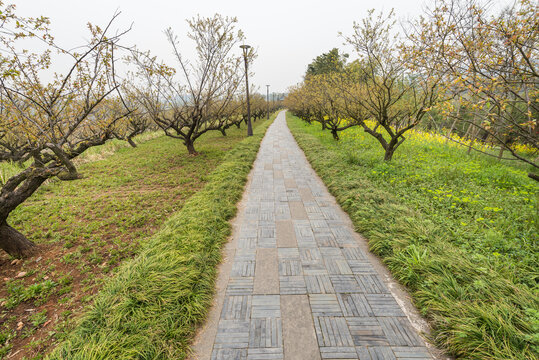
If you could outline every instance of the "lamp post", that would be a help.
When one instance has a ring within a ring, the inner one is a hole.
[[[269,96],[269,89],[270,85],[266,85],[267,87],[267,119],[269,120],[270,107]]]
[[[248,64],[247,57],[248,49],[252,46],[248,45],[243,44],[245,45],[240,45],[240,48],[242,48],[243,52],[245,67],[246,90],[247,104],[247,135],[252,137],[253,133],[251,122],[250,111],[249,85],[248,80]]]

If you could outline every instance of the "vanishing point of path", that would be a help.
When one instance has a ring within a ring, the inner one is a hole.
[[[214,307],[206,325],[194,344],[194,359],[230,360],[241,359],[257,360],[268,359],[307,360],[328,359],[431,359],[423,340],[413,327],[387,286],[382,275],[366,253],[364,241],[352,229],[349,221],[310,166],[286,125],[285,112],[282,111],[265,135],[240,208],[234,236],[225,251],[225,259],[218,282],[218,292]]]

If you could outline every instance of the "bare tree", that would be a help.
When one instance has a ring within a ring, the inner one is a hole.
[[[0,161],[15,161],[24,162],[22,170],[3,183],[0,192],[0,247],[12,256],[20,257],[30,254],[35,246],[22,234],[7,224],[9,214],[27,199],[49,178],[56,177],[62,180],[74,180],[81,176],[72,160],[91,147],[102,144],[113,136],[117,122],[126,115],[127,111],[118,113],[115,117],[101,117],[97,111],[117,89],[114,72],[115,54],[118,49],[118,42],[125,32],[110,35],[110,28],[118,13],[114,16],[104,29],[88,24],[91,36],[89,42],[75,51],[65,50],[56,45],[46,29],[41,30],[45,35],[37,36],[36,25],[43,26],[49,23],[44,19],[19,21],[18,17],[5,18],[8,9],[2,8],[3,21],[0,38],[6,50],[0,57],[0,126]],[[41,79],[44,71],[51,65],[51,51],[58,51],[59,55],[68,57],[73,63],[64,75],[56,74],[51,82],[44,84]],[[18,50],[17,40],[24,37],[23,32],[28,36],[43,39],[47,49],[41,54]]]
[[[189,38],[195,42],[197,55],[192,63],[182,56],[178,39],[170,28],[165,32],[172,47],[178,67],[178,71],[162,63],[147,53],[133,52],[132,60],[138,65],[139,73],[144,81],[139,87],[138,98],[140,104],[157,125],[165,131],[166,135],[183,140],[189,153],[193,155],[197,154],[194,144],[199,137],[208,131],[220,129],[223,125],[222,120],[228,117],[234,100],[241,91],[242,81],[242,58],[233,51],[244,38],[242,31],[236,29],[237,18],[224,17],[217,14],[209,18],[196,17],[188,21],[190,27]],[[254,54],[251,48],[248,60],[253,60]]]

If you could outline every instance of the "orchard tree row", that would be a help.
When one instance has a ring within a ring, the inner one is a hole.
[[[469,148],[495,156],[528,163],[534,171],[538,169],[539,139],[539,81],[538,64],[539,17],[537,3],[527,0],[519,0],[499,13],[493,13],[486,4],[472,0],[437,0],[419,19],[397,26],[393,11],[387,15],[370,12],[366,18],[354,25],[351,35],[341,35],[347,45],[353,49],[357,58],[348,63],[348,56],[335,49],[318,57],[308,66],[304,81],[291,89],[284,105],[307,122],[318,122],[338,140],[339,132],[351,126],[360,126],[377,140],[385,151],[384,160],[390,160],[397,149],[405,140],[406,132],[419,125],[436,129],[453,141],[463,143]],[[482,151],[484,143],[499,149],[498,153]],[[516,149],[523,145],[529,150],[527,156]],[[528,175],[539,181],[536,171]]]
[[[50,21],[47,17],[31,18],[18,16],[14,5],[9,5],[0,0],[0,41],[2,49],[0,56],[0,161],[16,164],[19,169],[18,173],[0,184],[0,247],[12,256],[19,257],[31,254],[36,247],[24,235],[8,225],[9,214],[25,201],[48,179],[73,180],[81,178],[74,160],[89,148],[103,144],[111,139],[123,139],[136,146],[133,137],[147,130],[162,129],[166,135],[183,141],[189,153],[195,155],[195,141],[205,132],[217,130],[226,135],[226,129],[246,121],[245,80],[244,59],[239,48],[245,37],[242,31],[237,28],[237,19],[217,15],[207,18],[197,17],[188,21],[190,30],[187,35],[196,45],[196,54],[192,60],[184,56],[178,39],[171,28],[165,31],[176,62],[168,65],[158,59],[149,52],[123,44],[124,35],[131,29],[117,30],[115,24],[118,13],[103,27],[88,24],[89,41],[71,51],[59,45],[50,30]],[[250,98],[253,118],[264,117],[269,108],[264,96],[256,94]],[[71,64],[63,71],[56,72],[57,63]],[[252,62],[256,55],[251,48],[246,57],[248,62]]]

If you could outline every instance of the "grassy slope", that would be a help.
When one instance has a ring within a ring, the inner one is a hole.
[[[19,264],[13,264],[5,254],[0,255],[1,277],[7,279],[0,288],[0,359],[11,350],[24,350],[17,355],[34,356],[46,352],[68,330],[72,317],[80,313],[80,307],[90,301],[101,285],[101,279],[127,257],[131,257],[140,250],[141,242],[156,231],[171,214],[181,209],[185,201],[205,185],[209,175],[223,160],[226,153],[245,137],[245,128],[228,130],[228,136],[224,137],[218,132],[207,133],[197,141],[196,145],[201,154],[196,157],[189,156],[181,141],[163,136],[155,138],[155,134],[143,134],[137,141],[144,141],[134,150],[124,142],[114,141],[93,149],[82,155],[87,162],[79,166],[84,179],[70,182],[53,181],[44,186],[12,214],[9,220],[11,224],[40,246],[40,254]],[[27,274],[21,278],[15,278],[21,271]],[[4,165],[4,170],[13,172],[18,169],[9,169]],[[17,330],[19,322],[25,325]],[[31,313],[24,309],[34,309]]]
[[[460,357],[472,359],[536,359],[538,355],[539,305],[537,282],[539,257],[538,240],[538,185],[526,177],[525,169],[515,168],[481,156],[468,156],[465,150],[426,139],[419,135],[410,137],[399,150],[391,163],[382,162],[383,155],[378,144],[359,129],[349,129],[343,133],[341,142],[337,143],[317,125],[310,126],[289,115],[289,126],[315,169],[352,219],[357,230],[368,237],[371,250],[382,258],[397,279],[408,287],[420,311],[429,317],[434,327],[434,341]]]
[[[185,203],[184,207],[167,220],[160,231],[146,242],[140,254],[120,267],[115,277],[108,281],[83,319],[66,341],[50,357],[50,359],[182,359],[187,355],[188,345],[197,326],[204,318],[211,303],[217,266],[220,260],[222,244],[226,241],[231,229],[228,221],[236,214],[236,204],[241,197],[247,177],[266,129],[270,122],[264,122],[255,129],[255,135],[242,141],[229,152],[224,160],[209,177],[207,185]]]

